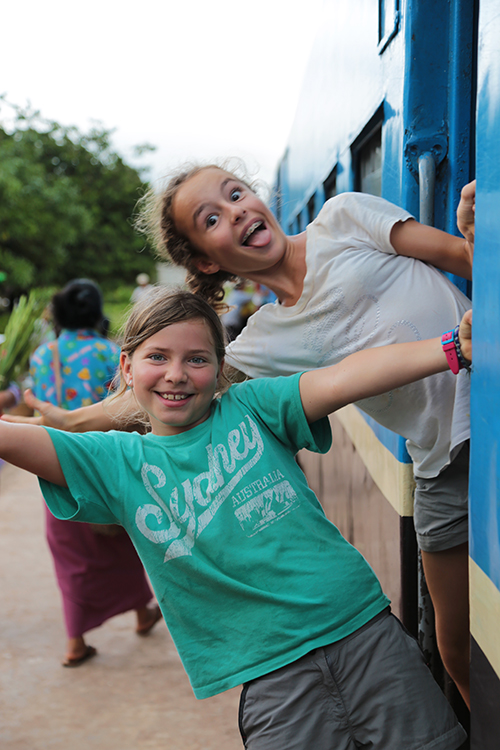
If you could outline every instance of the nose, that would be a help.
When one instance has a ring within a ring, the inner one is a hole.
[[[230,216],[231,222],[236,224],[241,219],[246,215],[246,209],[239,203],[230,203]]]
[[[164,376],[165,381],[175,384],[186,382],[187,378],[187,375],[182,361],[178,360],[171,360],[168,365],[165,371]]]

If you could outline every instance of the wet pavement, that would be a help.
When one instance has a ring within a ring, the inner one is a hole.
[[[44,533],[42,500],[36,477],[4,463],[0,470],[0,587],[3,609],[0,621],[0,749],[7,750],[165,750],[241,750],[242,745],[237,726],[238,688],[202,702],[195,699],[165,624],[161,621],[148,637],[140,638],[134,633],[135,617],[133,612],[118,616],[88,634],[87,641],[98,649],[98,655],[78,668],[66,669],[61,666],[65,641],[60,598]]]

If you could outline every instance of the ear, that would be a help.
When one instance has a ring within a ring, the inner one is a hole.
[[[122,352],[120,355],[120,366],[123,377],[126,383],[130,386],[132,381],[132,361],[127,353]]]
[[[210,275],[216,273],[220,270],[220,266],[216,263],[208,259],[202,258],[196,258],[194,262],[198,270],[205,274]]]
[[[216,381],[217,387],[221,387],[221,377],[222,379],[224,369],[225,361],[223,358],[219,365]]]

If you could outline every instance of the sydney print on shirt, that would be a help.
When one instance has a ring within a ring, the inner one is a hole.
[[[278,468],[256,477],[256,470],[252,471],[251,479],[246,475],[261,462],[264,451],[264,443],[257,423],[247,414],[237,427],[229,432],[226,444],[206,445],[208,471],[203,471],[192,479],[187,479],[166,494],[167,478],[164,471],[159,466],[143,463],[141,474],[144,486],[154,502],[142,505],[137,509],[135,521],[140,532],[153,543],[166,545],[165,561],[191,554],[192,549],[198,537],[211,522],[225,501],[230,500],[236,518],[246,536],[250,537],[263,530],[292,510],[300,502],[297,494],[290,483]]]

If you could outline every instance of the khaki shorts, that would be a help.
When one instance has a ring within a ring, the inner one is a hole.
[[[358,750],[363,747],[372,750],[457,750],[464,742],[467,736],[425,663],[418,644],[387,609],[353,634],[327,647],[317,649],[291,664],[248,683],[243,688],[240,704],[240,730],[247,750]]]
[[[436,552],[452,548],[468,541],[468,505],[469,463],[469,441],[466,441],[458,454],[449,466],[435,478],[416,478],[414,513],[415,529],[419,546],[423,551]]]

